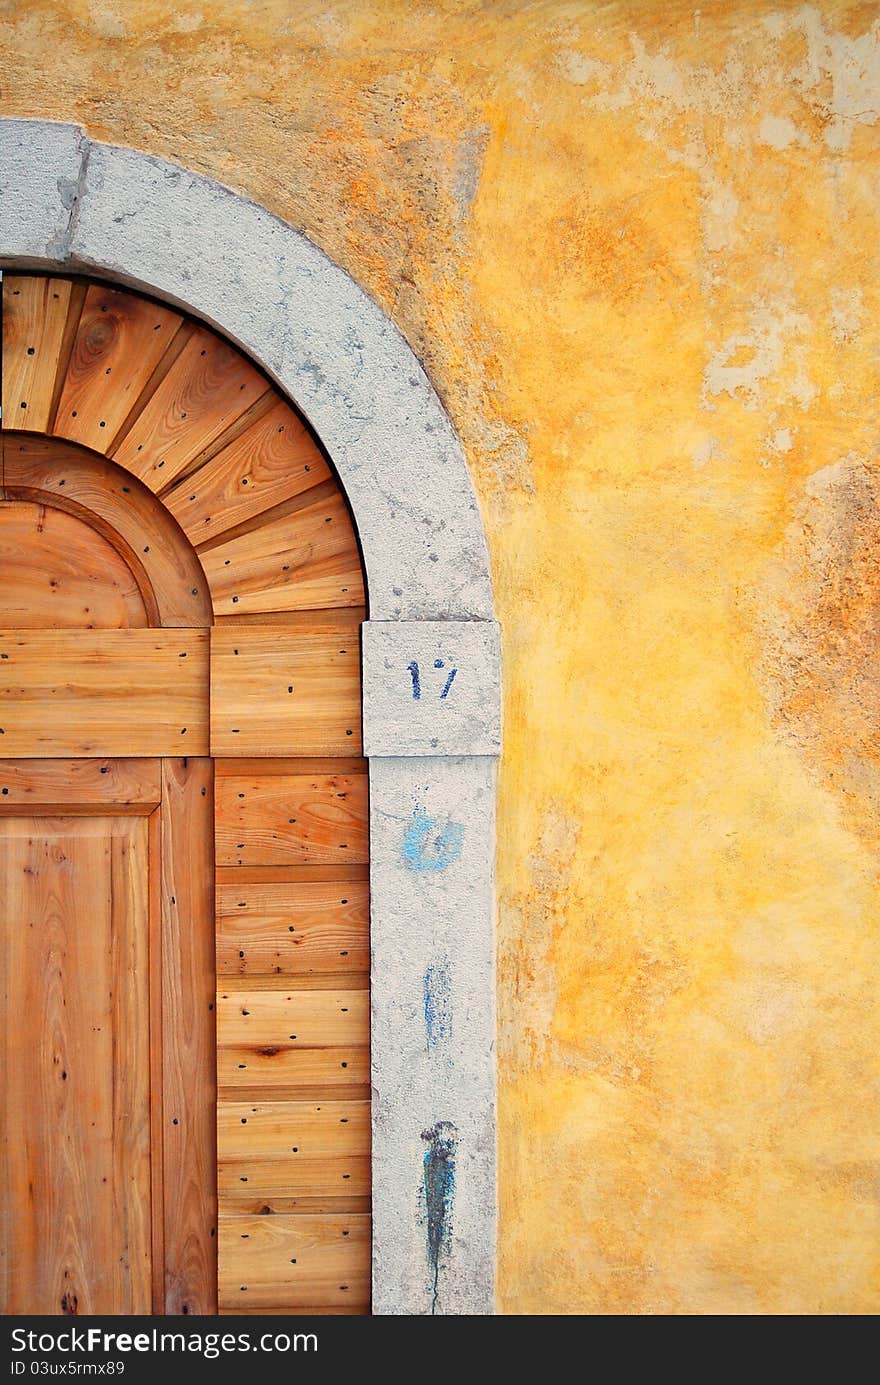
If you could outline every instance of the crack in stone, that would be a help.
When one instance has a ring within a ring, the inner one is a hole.
[[[80,165],[76,179],[58,179],[58,190],[62,205],[68,213],[67,224],[48,243],[46,249],[48,256],[63,262],[71,259],[71,247],[79,219],[81,204],[87,190],[87,178],[91,147],[91,140],[82,132],[79,141]]]

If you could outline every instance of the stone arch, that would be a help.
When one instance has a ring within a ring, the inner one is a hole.
[[[33,121],[0,121],[0,264],[64,275],[83,273],[133,287],[201,319],[237,344],[301,410],[330,454],[352,511],[366,566],[370,620],[363,622],[364,750],[369,759],[372,906],[373,1268],[375,1313],[487,1313],[494,1308],[495,1194],[494,936],[493,921],[494,779],[500,732],[499,648],[484,535],[467,467],[449,421],[413,353],[373,302],[308,240],[265,210],[203,176],[136,151],[95,143],[76,126]]]

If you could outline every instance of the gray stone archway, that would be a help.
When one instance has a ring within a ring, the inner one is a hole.
[[[352,507],[367,568],[370,619],[363,626],[365,752],[370,760],[371,822],[374,1168],[374,1311],[383,1314],[482,1314],[494,1312],[495,1216],[495,1055],[493,886],[495,769],[500,742],[500,659],[485,539],[466,462],[450,422],[413,352],[375,303],[310,241],[271,213],[207,178],[138,151],[93,142],[74,124],[0,119],[0,266],[97,274],[141,289],[197,315],[235,341],[280,385],[310,421],[332,457]]]

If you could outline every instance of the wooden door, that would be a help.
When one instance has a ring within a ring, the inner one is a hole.
[[[203,759],[65,760],[0,761],[0,975],[4,1002],[0,1043],[4,1097],[2,1116],[3,1214],[0,1223],[0,1269],[5,1313],[123,1314],[210,1312],[216,1309],[211,874],[211,762]]]
[[[105,486],[105,519],[60,489],[72,479],[56,444],[48,440],[37,456],[43,467],[62,466],[58,498],[29,485],[0,489],[0,756],[0,827],[0,1016],[2,1208],[0,1218],[0,1306],[5,1313],[44,1314],[216,1313],[216,1060],[213,919],[213,764],[209,752],[209,648],[207,628],[172,603],[170,577],[189,560],[176,560],[175,533],[134,499],[130,534],[140,536],[141,557],[113,522],[114,491]]]
[[[157,1312],[212,1311],[215,1253],[221,1313],[366,1313],[370,1304],[370,1116],[367,765],[361,755],[359,630],[367,596],[357,537],[332,463],[292,404],[237,350],[204,325],[136,293],[83,279],[7,273],[3,275],[0,452],[0,756],[102,766],[102,787],[141,757],[163,765],[160,793],[147,813],[119,812],[117,803],[45,798],[45,818],[143,816],[150,820],[150,1187],[152,1304]],[[212,994],[211,857],[216,879],[217,992]],[[217,792],[192,769],[213,755]],[[66,791],[87,794],[90,770]],[[17,816],[33,816],[33,803],[23,799]]]

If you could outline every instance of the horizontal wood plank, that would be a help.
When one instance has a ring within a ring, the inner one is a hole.
[[[252,775],[216,779],[216,865],[221,866],[264,866],[314,862],[365,862],[368,858],[367,778],[361,775],[294,775],[261,777]]]
[[[290,1308],[302,1306],[365,1308],[370,1300],[371,1224],[368,1214],[306,1215],[285,1216],[224,1216],[219,1220],[220,1309],[240,1309],[245,1301],[250,1309],[277,1306],[280,1299]]]
[[[256,975],[288,975],[317,972],[349,972],[369,969],[369,892],[366,882],[344,883],[304,882],[295,886],[277,883],[218,886],[216,893],[217,917],[217,973],[245,977]]]
[[[12,758],[121,756],[135,757],[208,753],[208,639],[205,631],[141,630],[0,631],[0,748]]]
[[[341,757],[267,757],[215,758],[215,774],[222,777],[249,775],[266,776],[272,775],[335,774],[367,774],[369,761],[363,756]]]
[[[248,1159],[276,1159],[289,1161],[292,1153],[307,1158],[326,1154],[338,1157],[369,1154],[370,1146],[370,1101],[321,1100],[317,1101],[264,1101],[259,1103],[222,1100],[218,1108],[218,1155],[223,1160]]]
[[[218,992],[218,1045],[290,1046],[304,1048],[368,1047],[370,1036],[370,1008],[368,991],[351,989],[335,991],[313,990],[298,992],[290,988],[276,991]]]
[[[294,1096],[299,1093],[349,1094],[369,1086],[370,1078],[370,1053],[366,1042],[350,1043],[342,1047],[302,1048],[293,1043],[276,1041],[267,1043],[221,1043],[218,1053],[218,1083],[225,1093],[242,1092]]]
[[[298,1146],[293,1144],[286,1158],[247,1156],[235,1158],[220,1157],[218,1164],[218,1197],[221,1211],[244,1210],[256,1200],[263,1201],[284,1198],[289,1205],[300,1205],[298,1201],[308,1199],[312,1206],[332,1201],[338,1206],[342,1199],[361,1199],[369,1196],[371,1187],[371,1168],[368,1148],[363,1154],[337,1155],[325,1152],[311,1157],[297,1153]]]
[[[314,632],[321,630],[336,632],[341,630],[357,632],[366,618],[366,608],[362,605],[349,608],[304,610],[300,611],[291,610],[249,614],[244,623],[239,614],[216,614],[214,618],[215,627],[250,625],[258,626],[297,628]]]
[[[32,812],[45,808],[55,808],[62,813],[72,813],[78,810],[95,811],[112,807],[115,813],[129,808],[148,813],[161,803],[161,774],[159,761],[146,759],[74,759],[22,760],[0,760],[0,812]]]
[[[225,626],[212,632],[211,673],[212,697],[212,752],[216,757],[357,756],[361,750],[360,663],[359,640],[346,633],[241,626]]]

